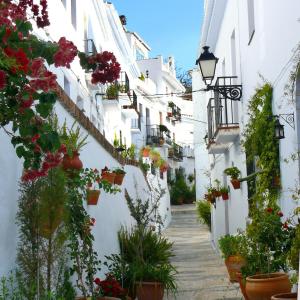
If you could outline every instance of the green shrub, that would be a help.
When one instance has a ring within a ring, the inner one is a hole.
[[[209,228],[210,231],[211,229],[211,205],[208,201],[204,200],[202,200],[196,202],[196,207],[199,221],[203,224],[206,224]]]
[[[222,253],[223,258],[225,259],[232,255],[236,255],[240,254],[240,247],[242,240],[242,236],[238,235],[234,236],[235,235],[225,235],[219,239],[219,247]]]
[[[193,187],[191,188],[186,184],[184,176],[180,174],[178,174],[175,181],[171,184],[170,194],[171,202],[172,205],[178,205],[183,203],[188,204],[190,204],[194,202],[196,197],[195,189],[195,185],[191,186]]]

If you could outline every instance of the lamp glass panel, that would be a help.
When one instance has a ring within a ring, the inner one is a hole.
[[[216,60],[203,60],[201,61],[200,62],[200,67],[203,79],[204,78],[213,78],[214,76],[216,64]]]

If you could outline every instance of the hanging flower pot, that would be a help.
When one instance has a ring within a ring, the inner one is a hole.
[[[71,156],[67,154],[65,154],[62,162],[63,169],[66,171],[71,170],[80,170],[83,168],[83,164],[79,157],[79,153],[75,151],[74,151]]]
[[[250,300],[258,300],[256,299],[265,300],[269,300],[274,295],[281,293],[289,293],[291,289],[290,281],[287,274],[278,272],[278,273],[261,274],[257,275],[250,276],[246,278],[246,293],[249,299]]]
[[[122,185],[124,177],[125,177],[125,173],[116,173],[115,176],[114,183],[117,185]]]
[[[237,179],[232,178],[231,181],[231,183],[234,189],[240,189],[240,181]]]
[[[112,172],[103,172],[101,176],[101,180],[105,180],[112,184],[114,184],[116,175],[116,173]]]
[[[221,195],[223,200],[228,200],[229,198],[229,193],[228,192],[226,193],[222,193]]]
[[[87,192],[87,204],[90,205],[97,205],[100,194],[100,190],[92,190],[88,189]]]

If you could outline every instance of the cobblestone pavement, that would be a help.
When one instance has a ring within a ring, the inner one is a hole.
[[[165,296],[165,300],[219,300],[223,299],[230,300],[239,300],[244,298],[240,294],[238,284],[232,284],[229,282],[226,268],[221,258],[216,254],[211,245],[209,236],[209,232],[206,226],[202,225],[197,221],[196,212],[193,205],[181,205],[183,206],[172,207],[172,221],[169,227],[164,233],[174,244],[173,248],[175,255],[172,260],[179,272],[177,276],[178,282],[178,294],[176,298],[173,296]]]

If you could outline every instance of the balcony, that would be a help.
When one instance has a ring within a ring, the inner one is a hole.
[[[146,133],[147,135],[146,140],[146,144],[149,145],[163,146],[165,143],[170,144],[171,144],[171,140],[170,138],[169,131],[166,126],[162,125],[146,125]]]
[[[212,146],[221,150],[225,146],[217,146],[219,145],[228,144],[234,142],[237,137],[239,136],[240,132],[238,120],[238,102],[224,97],[220,93],[215,92],[215,97],[210,99],[207,107],[208,117],[208,147]]]
[[[139,114],[137,110],[137,96],[133,89],[128,94],[130,98],[131,104],[122,105],[122,113],[126,116],[134,119],[139,117]]]
[[[173,142],[172,145],[173,146],[168,149],[168,158],[173,159],[175,161],[182,161],[183,159],[183,147],[182,147],[177,144]]]
[[[173,124],[178,121],[179,122],[181,122],[181,109],[177,106],[171,101],[170,101],[168,105],[167,118],[168,121],[172,121]]]

